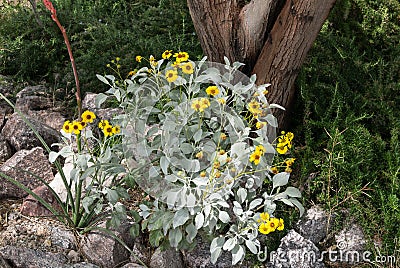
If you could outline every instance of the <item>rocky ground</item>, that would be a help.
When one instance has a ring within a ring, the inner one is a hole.
[[[101,233],[94,232],[84,235],[79,235],[68,229],[59,222],[51,218],[48,212],[24,192],[0,178],[0,268],[19,267],[39,268],[70,267],[144,267],[124,248],[112,238]],[[361,252],[366,248],[362,230],[356,225],[349,225],[339,232],[332,232],[327,213],[317,206],[309,209],[303,218],[282,239],[279,247],[267,262],[258,261],[259,267],[326,267],[327,260],[320,257],[323,250],[327,250],[345,253],[351,251]],[[43,149],[30,128],[22,120],[4,101],[0,101],[0,172],[7,174],[32,189],[50,203],[55,203],[54,199],[37,179],[29,174],[21,173],[20,170],[28,170],[50,182],[54,179],[53,170]],[[59,130],[66,119],[65,108],[55,105],[54,100],[47,94],[48,90],[43,86],[26,86],[15,95],[16,88],[10,78],[0,76],[0,92],[15,99],[17,108],[29,116],[29,119],[49,145],[59,140]],[[231,267],[231,256],[223,253],[216,265],[210,264],[209,244],[198,239],[198,245],[193,252],[181,252],[173,249],[166,251],[150,247],[144,237],[132,239],[129,234],[129,221],[113,232],[121,238],[148,267]],[[94,109],[94,94],[87,94],[83,104],[85,108]],[[105,118],[120,111],[114,109],[100,109],[95,112]],[[336,267],[343,267],[353,263],[342,259],[330,265]],[[300,254],[311,254],[317,258],[307,260],[296,258]],[[247,261],[236,267],[254,267],[251,261]],[[131,192],[134,201],[142,198],[139,193]],[[346,247],[338,248],[339,244]]]

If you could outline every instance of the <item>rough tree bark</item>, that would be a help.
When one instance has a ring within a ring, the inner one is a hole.
[[[247,74],[257,74],[257,84],[271,83],[269,90],[269,103],[277,103],[290,110],[294,95],[294,83],[301,66],[306,56],[336,0],[253,0],[249,1],[239,0],[187,0],[191,16],[202,47],[209,60],[217,62],[223,62],[223,57],[227,56],[231,61],[239,61],[247,64],[242,71]],[[277,112],[276,115],[281,126],[285,124],[285,113]]]

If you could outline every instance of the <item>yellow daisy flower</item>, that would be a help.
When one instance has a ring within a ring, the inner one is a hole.
[[[186,52],[180,52],[176,53],[172,56],[176,58],[176,62],[180,63],[183,62],[187,61],[189,58],[189,54]]]
[[[271,171],[274,175],[275,174],[279,173],[279,171],[277,167],[271,167]]]
[[[216,96],[219,92],[219,90],[217,86],[210,86],[206,89],[206,93],[209,95]]]
[[[205,109],[206,108],[210,106],[210,102],[209,99],[205,98],[201,98],[201,101]]]
[[[221,104],[223,105],[227,103],[226,102],[225,98],[218,98],[217,101]]]
[[[108,120],[101,120],[98,125],[98,126],[100,129],[104,129],[105,127],[109,125],[109,124]]]
[[[202,106],[202,102],[200,100],[196,99],[192,101],[191,108],[195,110],[196,111],[203,112],[204,110],[204,108]]]
[[[261,110],[260,107],[261,107],[259,102],[255,101],[257,100],[253,100],[248,104],[248,108],[251,113],[255,115],[257,115],[263,112]]]
[[[276,218],[272,218],[266,223],[271,232],[275,231],[279,224],[279,220]]]
[[[82,131],[82,126],[79,122],[75,121],[73,121],[72,124],[72,132],[77,135],[80,134],[81,129]]]
[[[261,223],[258,229],[260,233],[264,234],[268,234],[270,233],[270,229],[266,223]]]
[[[165,59],[169,59],[172,55],[172,50],[165,50],[162,54],[162,58]]]
[[[112,132],[113,134],[117,134],[120,133],[121,129],[120,131],[120,126],[117,125],[112,128]]]
[[[266,150],[264,146],[263,145],[260,145],[256,146],[256,147],[255,151],[260,152],[261,156],[262,155],[264,154]]]
[[[166,76],[167,81],[171,83],[175,81],[176,81],[176,80],[178,77],[178,72],[175,70],[168,70],[166,73],[165,78]]]
[[[258,165],[260,163],[261,157],[261,153],[258,151],[253,152],[250,156],[249,160],[250,162],[254,162],[255,165]]]
[[[182,72],[186,74],[192,74],[194,71],[193,64],[190,62],[184,64],[183,65],[181,68],[182,68]]]
[[[113,127],[110,125],[107,126],[103,128],[103,133],[105,137],[112,136],[113,134]]]
[[[64,122],[62,129],[65,133],[72,133],[73,129],[72,130],[72,125],[69,120],[68,120]]]
[[[284,223],[283,219],[279,219],[277,230],[282,231],[284,228]]]
[[[82,116],[82,121],[86,123],[91,123],[96,119],[96,115],[92,112],[88,110],[87,110],[82,114],[81,118]]]

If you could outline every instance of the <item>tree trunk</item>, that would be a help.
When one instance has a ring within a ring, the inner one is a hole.
[[[239,61],[247,64],[242,71],[248,75],[257,74],[257,84],[271,83],[269,90],[269,103],[277,103],[290,110],[294,95],[294,83],[301,66],[306,56],[336,0],[253,0],[246,4],[241,0],[187,0],[191,16],[202,47],[209,60],[217,62],[223,62],[223,57],[227,56],[230,61]],[[285,113],[277,111],[276,115],[281,126],[285,124]]]

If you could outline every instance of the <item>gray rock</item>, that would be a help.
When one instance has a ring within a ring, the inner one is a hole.
[[[50,109],[46,110],[42,110],[38,111],[28,110],[27,113],[31,118],[33,118],[39,122],[40,122],[58,131],[61,130],[66,119],[60,112]]]
[[[211,264],[210,242],[205,242],[199,237],[195,239],[197,239],[197,244],[195,248],[191,251],[183,252],[183,257],[186,267],[191,268],[228,268],[232,267],[232,260],[231,253],[223,251],[218,259],[216,264]]]
[[[97,231],[91,231],[83,240],[81,246],[82,253],[86,256],[87,260],[92,263],[98,265],[102,267],[114,267],[119,264],[129,259],[130,254],[128,250],[111,236],[103,232]],[[131,248],[133,245],[133,240],[130,235],[129,230],[130,224],[123,224],[116,230],[112,232],[121,239]],[[106,224],[99,225],[104,228]]]
[[[16,153],[0,167],[0,171],[31,189],[34,189],[43,184],[36,177],[22,171],[27,171],[43,179],[47,182],[49,182],[54,179],[49,162],[45,156],[42,148],[38,147],[29,150],[21,150]],[[27,196],[28,194],[24,191],[2,177],[0,177],[0,199],[8,197],[22,198]]]
[[[311,240],[314,244],[318,243],[326,237],[327,233],[330,229],[331,226],[328,227],[328,215],[323,209],[318,206],[314,206],[307,210],[307,211],[301,219],[296,223],[295,230],[301,235],[305,238]],[[332,219],[329,221],[332,222]]]
[[[265,267],[272,268],[281,268],[285,267],[290,268],[320,268],[325,267],[321,259],[321,255],[319,250],[314,243],[307,239],[301,236],[300,234],[293,230],[290,230],[286,236],[282,238],[280,245],[276,251],[267,255],[271,257],[269,262]]]
[[[25,215],[26,216],[51,216],[54,214],[45,207],[37,200],[32,196],[28,195],[25,199],[21,207],[21,214]],[[43,199],[48,203],[55,209],[59,211],[61,211],[61,209],[55,198],[53,194],[47,186],[43,185],[42,185],[32,190],[34,193]]]
[[[2,135],[16,151],[24,149],[31,149],[35,147],[43,147],[42,143],[39,140],[34,133],[34,132],[23,120],[18,114],[14,113],[14,114],[10,116],[2,130]],[[59,142],[61,136],[60,132],[30,117],[27,117],[28,120],[38,132],[49,147],[51,144]]]
[[[64,249],[74,249],[76,248],[75,243],[75,237],[72,231],[68,229],[63,229],[59,227],[53,227],[51,230],[50,238],[53,246],[54,245]]]
[[[133,263],[128,263],[123,266],[120,268],[145,268],[145,267],[139,264]],[[162,268],[160,267],[159,267],[157,268]]]
[[[101,268],[98,266],[90,263],[82,262],[83,263],[67,264],[62,266],[62,268]]]
[[[12,156],[12,151],[10,146],[7,141],[0,138],[0,164],[4,163],[7,160]]]
[[[3,268],[12,268],[6,260],[1,257],[0,258],[0,267]]]
[[[355,264],[363,261],[363,255],[365,251],[366,241],[361,227],[356,224],[352,224],[341,231],[335,236],[336,243],[335,247],[331,248],[329,257],[329,261],[340,263]]]
[[[158,247],[151,257],[150,264],[150,268],[170,267],[173,268],[181,268],[185,267],[183,261],[181,252],[173,248],[168,249],[164,251],[160,250]]]
[[[80,259],[80,255],[77,251],[73,250],[72,250],[68,252],[67,257],[71,262],[77,263]]]
[[[60,267],[68,261],[65,256],[59,253],[56,254],[32,249],[22,248],[11,246],[6,246],[1,248],[0,249],[0,256],[14,267],[26,268],[31,267],[49,268]]]
[[[95,102],[96,96],[99,94],[88,92],[85,96],[82,101],[82,108],[84,109],[88,109],[92,111],[94,111],[96,108]]]

